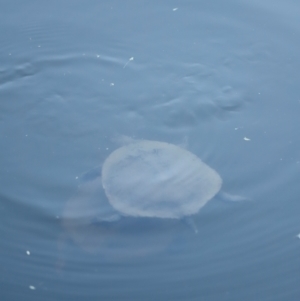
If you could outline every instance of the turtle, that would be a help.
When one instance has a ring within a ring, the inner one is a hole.
[[[245,200],[242,196],[231,195],[221,191],[222,183],[222,179],[219,173],[202,161],[199,157],[182,147],[166,142],[150,140],[136,140],[125,137],[125,144],[112,152],[106,159],[103,164],[101,172],[101,177],[102,185],[112,210],[103,216],[98,216],[98,221],[110,219],[116,220],[117,213],[122,216],[169,219],[179,219],[183,220],[192,227],[196,234],[198,232],[197,228],[191,216],[195,215],[207,202],[214,198],[217,194],[223,198],[235,201]]]
[[[67,201],[63,215],[63,226],[75,242],[88,252],[94,253],[99,251],[110,256],[113,252],[118,256],[126,254],[145,254],[154,253],[159,249],[164,249],[172,240],[178,226],[177,219],[186,222],[197,234],[198,230],[192,218],[203,206],[217,195],[221,195],[224,198],[236,201],[246,199],[239,196],[232,196],[221,191],[222,179],[218,172],[203,162],[200,158],[183,147],[166,142],[150,140],[135,140],[126,137],[122,139],[123,145],[109,154],[102,165],[96,167],[79,177],[80,183],[76,194]],[[144,231],[144,235],[139,235],[139,231]]]

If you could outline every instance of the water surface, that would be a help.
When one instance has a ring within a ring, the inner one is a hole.
[[[1,151],[0,226],[1,238],[0,259],[1,295],[3,300],[100,300],[167,300],[298,300],[300,296],[299,282],[300,248],[299,200],[300,158],[299,118],[300,108],[299,88],[300,62],[299,58],[300,8],[296,1],[163,1],[72,1],[42,3],[31,0],[26,2],[16,1],[3,4],[0,13],[2,29],[0,33],[0,119]],[[252,202],[225,203],[215,199],[210,202],[193,218],[200,232],[196,236],[182,221],[151,221],[127,219],[105,226],[90,218],[92,209],[106,199],[99,186],[91,178],[80,184],[80,175],[96,166],[100,166],[111,152],[119,146],[114,139],[119,135],[162,141],[184,146],[218,172],[224,180],[223,188],[226,192],[247,196]],[[70,204],[75,223],[68,227],[66,209]],[[75,197],[79,209],[71,202]]]

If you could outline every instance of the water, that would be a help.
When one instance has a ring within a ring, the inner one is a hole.
[[[247,300],[298,300],[300,296],[299,281],[300,256],[299,221],[300,137],[298,133],[300,108],[299,85],[299,4],[295,1],[163,1],[113,1],[83,1],[42,3],[31,0],[3,3],[0,11],[2,30],[0,34],[0,68],[1,202],[0,295],[2,300],[107,300]],[[118,145],[115,141],[120,135],[167,142],[183,146],[198,156],[222,176],[224,192],[250,197],[252,201],[235,203],[212,200],[193,218],[199,232],[196,236],[183,221],[127,219],[104,226],[89,218],[99,195],[99,201],[106,202],[100,188],[89,178],[80,183],[81,175],[101,163]],[[75,198],[79,207],[71,206],[74,224],[69,225],[65,207]]]

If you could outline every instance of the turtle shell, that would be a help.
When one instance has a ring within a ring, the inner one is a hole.
[[[109,201],[112,206],[121,214],[126,216],[168,218],[180,218],[195,214],[211,199],[218,193],[222,185],[222,180],[220,176],[216,171],[200,160],[197,156],[182,148],[172,144],[157,141],[139,140],[119,148],[112,152],[105,161],[102,168],[102,184]]]

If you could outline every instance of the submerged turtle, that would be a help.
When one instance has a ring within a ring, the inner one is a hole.
[[[83,175],[77,193],[67,201],[63,216],[63,226],[71,236],[75,242],[88,252],[94,253],[99,251],[105,254],[117,254],[117,256],[129,256],[153,253],[164,248],[169,244],[178,225],[175,219],[183,219],[198,233],[197,228],[190,216],[195,214],[220,191],[222,184],[222,179],[216,171],[203,162],[195,155],[183,148],[164,142],[144,140],[127,140],[126,144],[112,152],[104,162],[102,167],[96,167]],[[237,200],[244,200],[244,197],[225,195],[226,199]],[[139,230],[143,231],[143,235],[139,235]]]
[[[109,202],[121,215],[139,217],[176,218],[178,219],[195,214],[211,199],[218,193],[222,185],[222,180],[218,173],[202,161],[195,155],[188,151],[175,145],[163,142],[144,140],[137,140],[119,148],[110,154],[103,164],[102,171],[102,184]]]

